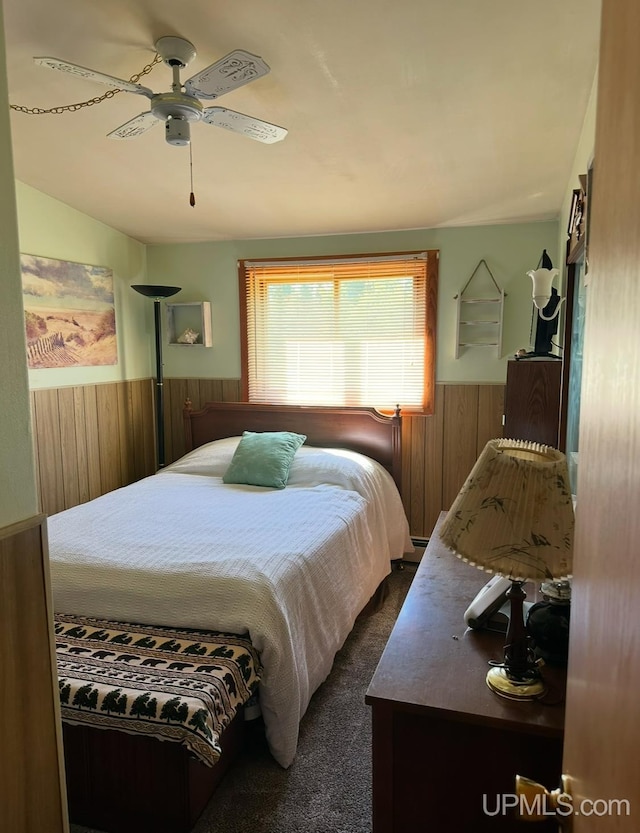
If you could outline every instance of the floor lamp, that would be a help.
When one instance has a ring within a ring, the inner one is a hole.
[[[156,394],[155,398],[156,408],[156,431],[157,453],[157,468],[162,468],[165,463],[164,438],[164,410],[162,353],[160,307],[160,301],[172,296],[181,290],[181,287],[157,285],[132,285],[131,288],[141,294],[154,300],[155,338],[156,372]]]

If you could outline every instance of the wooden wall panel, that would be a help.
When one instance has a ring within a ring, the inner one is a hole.
[[[479,393],[477,385],[447,385],[445,391],[445,403],[443,449],[443,490],[442,495],[443,509],[448,509],[458,493],[477,458],[477,437]]]
[[[177,459],[185,453],[184,429],[182,413],[187,395],[187,379],[164,379],[165,393],[165,454],[167,463]]]
[[[442,445],[444,414],[444,387],[438,384],[435,391],[435,413],[427,417],[408,413],[403,416],[403,482],[402,491],[403,501],[411,529],[415,537],[427,537],[433,527],[442,508]]]
[[[239,379],[225,379],[221,380],[205,379],[168,379],[164,378],[165,396],[165,445],[166,461],[171,462],[184,454],[185,445],[184,438],[183,411],[186,399],[190,399],[194,410],[200,409],[207,402],[211,401],[234,402],[241,401],[241,383]]]
[[[155,387],[152,379],[33,392],[34,432],[43,511],[49,514],[94,497],[155,472]],[[448,508],[488,439],[502,436],[503,385],[440,385],[436,387],[435,414],[427,417],[407,413],[403,418],[403,472],[402,495],[412,535],[417,538],[428,538],[441,510]],[[172,462],[184,453],[183,410],[185,399],[190,397],[194,408],[200,408],[208,401],[241,401],[240,380],[184,379],[164,379],[166,462]]]
[[[154,380],[150,379],[136,383],[141,389],[141,410],[138,417],[143,435],[143,458],[141,462],[141,476],[147,476],[155,471],[156,450],[155,431],[155,411],[154,388]]]
[[[64,497],[64,506],[77,505],[80,501],[77,456],[76,425],[75,421],[74,394],[73,388],[62,388],[57,391],[60,435],[62,474],[62,482]]]
[[[131,388],[129,382],[123,381],[116,384],[118,431],[118,439],[120,470],[120,481],[129,483],[136,480],[134,447],[133,449],[133,434],[134,422],[132,418]]]
[[[204,403],[202,399],[201,392],[202,385],[200,379],[187,379],[186,396],[191,400],[193,409],[200,409]]]
[[[119,432],[120,428],[118,420],[118,383],[111,385],[100,385],[96,387],[96,394],[98,422],[99,455],[102,487],[104,491],[111,491],[121,485]]]
[[[92,385],[31,391],[34,444],[41,508],[45,514],[50,515],[98,496],[152,473],[155,469],[154,417],[150,379],[99,385]]]
[[[133,476],[134,481],[140,479],[144,476],[144,436],[149,427],[144,424],[142,417],[142,389],[140,385],[129,383],[129,417],[131,421],[132,458]]]
[[[73,387],[73,417],[75,424],[75,459],[77,470],[78,494],[78,503],[83,503],[90,499],[89,474],[88,449],[88,439],[86,429],[86,415],[84,389],[80,387]]]
[[[432,418],[422,417],[426,424],[425,445],[425,464],[422,476],[422,492],[425,509],[424,523],[421,532],[411,533],[420,537],[429,537],[443,507],[443,446],[444,422],[445,386],[437,384],[435,392],[435,411]],[[417,527],[410,527],[412,530]]]
[[[481,385],[478,389],[478,423],[477,434],[476,457],[480,454],[489,440],[502,437],[502,420],[504,413],[504,385]]]
[[[232,379],[224,379],[222,382],[222,401],[227,402],[239,401],[241,396],[241,384],[240,380]]]
[[[405,497],[405,505],[410,528],[423,528],[425,523],[425,502],[423,488],[423,474],[425,467],[426,444],[425,440],[427,420],[422,418],[412,418],[409,422],[410,430],[406,432],[409,445],[410,470],[409,475],[409,495]]]
[[[68,830],[62,757],[60,712],[53,646],[53,620],[48,571],[45,518],[37,516],[0,530],[0,654],[3,664],[0,691],[0,730],[3,766],[0,781],[0,829],[9,833],[60,833]]]
[[[200,382],[200,394],[201,398],[200,407],[209,401],[222,401],[223,397],[222,388],[222,380],[208,379],[202,379]],[[227,401],[238,401],[233,399]],[[238,400],[240,395],[238,393]]]
[[[60,418],[58,406],[58,391],[54,389],[37,391],[34,400],[33,427],[40,494],[46,496],[47,508],[41,507],[48,515],[65,509],[64,488],[62,474],[62,460]]]
[[[83,393],[85,412],[85,425],[87,452],[87,474],[89,489],[89,498],[92,499],[102,494],[107,490],[103,488],[100,464],[100,454],[98,422],[97,386],[91,385],[80,389]]]

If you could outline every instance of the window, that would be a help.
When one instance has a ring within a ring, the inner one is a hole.
[[[384,410],[396,406],[433,413],[438,251],[396,253],[398,254],[292,260],[240,261],[243,392],[249,402],[377,407]]]

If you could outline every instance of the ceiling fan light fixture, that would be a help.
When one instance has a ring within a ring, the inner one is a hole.
[[[176,146],[186,146],[190,144],[190,126],[188,120],[180,117],[167,117],[165,124],[165,137],[168,144]]]
[[[166,36],[158,39],[155,43],[156,52],[161,56],[165,64],[169,66],[178,66],[183,68],[189,65],[196,57],[196,50],[192,43],[185,39],[178,37],[170,36]]]

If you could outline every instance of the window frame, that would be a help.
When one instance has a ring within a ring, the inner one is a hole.
[[[327,255],[304,257],[249,258],[238,260],[241,372],[241,391],[242,401],[249,403],[248,349],[247,294],[248,269],[247,264],[292,263],[308,263],[311,268],[315,264],[329,261],[374,260],[386,257],[414,257],[418,255],[426,255],[425,319],[424,326],[425,345],[423,395],[423,407],[408,406],[398,403],[404,412],[428,416],[435,412],[436,333],[439,266],[439,249],[420,249],[419,250],[338,255]]]

